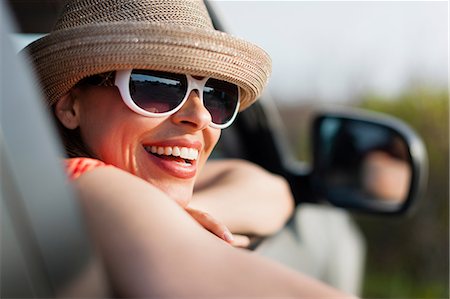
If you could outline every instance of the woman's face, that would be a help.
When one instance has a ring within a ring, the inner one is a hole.
[[[142,116],[129,109],[122,100],[117,87],[93,86],[87,88],[77,89],[75,100],[79,115],[79,126],[83,140],[87,146],[98,159],[127,171],[149,182],[165,192],[182,206],[186,206],[192,195],[195,179],[211,153],[220,136],[220,129],[210,127],[211,117],[208,111],[204,107],[196,91],[191,92],[189,98],[182,108],[171,116],[159,118],[151,118]]]

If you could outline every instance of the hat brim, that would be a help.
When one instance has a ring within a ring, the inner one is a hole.
[[[199,76],[212,77],[234,83],[241,88],[240,110],[244,110],[256,100],[266,84],[271,71],[271,60],[267,53],[257,46],[246,41],[220,31],[156,23],[117,22],[113,23],[89,25],[75,28],[55,31],[29,45],[26,49],[30,56],[44,90],[49,105],[53,105],[59,98],[65,94],[82,78],[107,71],[138,68],[189,74]]]

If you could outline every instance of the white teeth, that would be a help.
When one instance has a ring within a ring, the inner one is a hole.
[[[184,147],[182,147],[180,151],[180,157],[184,159],[188,159],[189,158],[188,153],[189,155],[189,151],[188,148]]]
[[[197,158],[198,154],[198,150],[191,148],[189,150],[189,159],[195,160]]]
[[[175,146],[176,147],[173,147],[172,151],[172,155],[177,157],[180,156],[180,148]]]
[[[198,156],[199,153],[197,149],[184,147],[176,147],[178,146],[172,147],[168,146],[164,147],[160,146],[147,146],[146,145],[145,150],[151,153],[161,155],[167,155],[167,156],[171,155],[176,157],[180,157],[184,159],[193,160],[197,160]]]

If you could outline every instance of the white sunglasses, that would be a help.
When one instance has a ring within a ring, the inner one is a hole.
[[[210,126],[216,128],[223,129],[231,125],[238,113],[240,100],[239,87],[232,83],[212,78],[204,78],[200,80],[189,75],[177,74],[158,71],[134,69],[132,70],[121,70],[116,72],[115,79],[115,84],[118,88],[124,102],[130,109],[139,114],[148,117],[164,117],[173,114],[179,110],[187,100],[191,91],[197,90],[201,101],[210,114],[212,119]]]

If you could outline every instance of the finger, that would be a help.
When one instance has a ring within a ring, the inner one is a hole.
[[[233,235],[226,226],[206,212],[201,211],[189,208],[187,208],[188,213],[201,225],[206,229],[220,238],[231,244],[234,240]]]
[[[235,240],[230,243],[235,247],[246,248],[250,245],[250,238],[244,235],[242,235],[234,234],[233,236]]]

